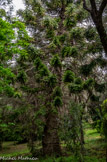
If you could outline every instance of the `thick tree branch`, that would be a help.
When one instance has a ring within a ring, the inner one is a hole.
[[[91,9],[88,8],[86,4],[86,0],[83,0],[83,8],[89,12],[91,13]]]
[[[102,18],[102,14],[107,4],[107,0],[102,0],[101,6],[100,6],[98,11],[97,8],[95,0],[89,0],[91,5],[91,10],[87,7],[86,2],[86,0],[83,0],[83,3],[84,9],[88,11],[89,13],[90,11],[90,14],[95,25],[101,41],[103,47],[106,55],[107,57],[107,34],[103,24]]]
[[[99,9],[99,15],[101,16],[107,4],[107,0],[103,0]]]
[[[96,5],[95,0],[90,0],[91,7],[93,12],[97,14],[97,9]]]

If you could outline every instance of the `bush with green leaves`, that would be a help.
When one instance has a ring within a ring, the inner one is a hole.
[[[71,101],[68,108],[68,112],[69,112],[67,116],[66,114],[63,118],[63,121],[60,134],[61,140],[65,142],[66,146],[68,149],[73,151],[74,153],[75,151],[75,155],[80,154],[81,150],[80,152],[81,148],[80,150],[81,144],[81,138],[80,140],[81,136],[80,138],[81,134],[81,125],[80,127],[81,123],[80,124],[81,120],[81,119],[83,108],[80,104],[74,103],[76,102]]]
[[[107,125],[107,98],[105,101],[104,99],[102,106],[101,104],[103,118],[102,121],[102,130],[104,137],[105,135],[106,142],[107,140],[107,127],[106,129]]]

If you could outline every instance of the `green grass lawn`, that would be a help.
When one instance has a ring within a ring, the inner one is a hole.
[[[92,129],[91,126],[87,125],[85,131],[85,144],[86,154],[87,156],[96,157],[98,160],[98,162],[103,161],[101,162],[105,162],[105,153],[106,155],[105,150],[105,144],[104,140],[97,131],[96,129]]]
[[[84,162],[105,162],[105,148],[104,150],[105,145],[104,141],[101,137],[99,133],[98,133],[96,129],[92,129],[90,125],[89,124],[85,124],[85,151]],[[14,142],[4,142],[3,145],[3,149],[4,150],[0,151],[0,156],[9,157],[21,156],[26,157],[31,156],[29,150],[27,146],[27,144],[14,144]],[[71,154],[69,151],[68,155],[70,156],[65,156],[57,158],[45,158],[45,159],[42,157],[37,160],[37,162],[78,162],[77,158],[72,155],[72,151]],[[38,146],[36,147],[39,149],[42,147]],[[64,143],[62,146],[63,149],[64,145]],[[27,160],[25,161],[29,161],[31,160]]]

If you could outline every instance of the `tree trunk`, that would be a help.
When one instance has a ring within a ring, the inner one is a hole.
[[[2,150],[2,141],[0,139],[0,150]]]
[[[107,162],[107,139],[105,139],[106,146],[105,150],[106,152],[105,157],[106,155],[105,159],[106,157],[106,162]]]
[[[57,129],[58,129],[57,118],[57,114],[53,112],[49,112],[51,113],[48,113],[47,118],[46,125],[44,129],[43,139],[42,141],[43,149],[43,153],[46,157],[46,155],[50,156],[54,155],[59,156],[61,154],[61,150],[59,140]]]
[[[91,15],[93,21],[96,27],[98,33],[100,37],[101,42],[105,52],[105,53],[107,57],[107,34],[105,29],[103,23],[102,19],[103,13],[104,10],[107,5],[107,0],[102,0],[101,5],[99,7],[99,11],[97,8],[97,2],[96,4],[95,0],[90,0],[91,8],[92,9],[88,8],[88,7],[86,3],[86,0],[83,0],[83,8],[88,11]]]
[[[107,146],[106,148],[106,162],[107,162]]]
[[[85,144],[84,137],[84,135],[82,123],[80,124],[81,130],[81,138],[82,144]]]
[[[106,54],[107,57],[107,34],[103,25],[102,18],[94,15],[92,13],[91,15],[97,30],[98,34],[99,34],[102,45]]]
[[[81,154],[84,155],[84,150],[85,152],[84,145],[85,143],[84,139],[84,135],[82,122],[82,118],[81,116],[80,125],[80,137],[81,149]]]

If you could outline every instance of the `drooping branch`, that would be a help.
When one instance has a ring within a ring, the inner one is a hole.
[[[83,8],[89,12],[91,13],[91,9],[88,8],[86,4],[86,0],[83,0]]]
[[[103,0],[100,6],[99,11],[99,16],[101,16],[107,4],[107,0]]]

